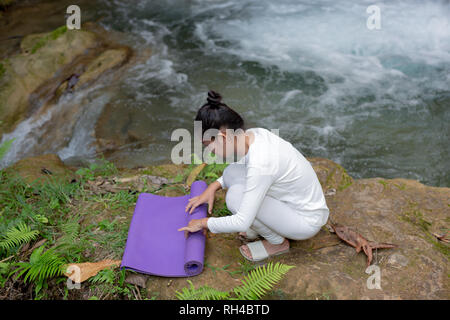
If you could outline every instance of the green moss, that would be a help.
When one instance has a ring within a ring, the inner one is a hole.
[[[336,171],[339,170],[342,172],[341,174],[341,178],[340,180],[338,188],[337,186],[338,191],[341,191],[353,184],[353,180],[347,172],[341,165],[337,164],[336,165],[336,166],[332,171],[327,177],[326,181],[326,185],[329,186],[336,174]]]
[[[406,188],[406,184],[402,183],[403,184],[395,184],[394,182],[394,187],[395,185],[398,189],[403,190],[407,189]]]
[[[400,215],[400,219],[409,223],[417,227],[423,231],[423,235],[418,235],[422,238],[434,246],[434,247],[448,258],[450,257],[450,251],[448,245],[441,242],[437,239],[429,232],[429,228],[431,227],[432,223],[424,219],[423,215],[418,209],[414,209],[405,212]]]
[[[448,245],[445,244],[436,239],[435,237],[429,234],[426,234],[426,240],[430,243],[439,251],[445,256],[448,258],[446,259],[450,258],[450,251]]]
[[[351,185],[353,184],[353,179],[347,174],[346,170],[342,168],[343,170],[342,176],[341,178],[341,182],[338,188],[339,191],[341,191],[345,189]]]
[[[427,232],[432,224],[432,223],[428,221],[423,218],[423,215],[419,210],[415,209],[410,210],[412,211],[407,211],[401,214],[400,217],[401,220],[408,222],[420,228],[422,231]]]
[[[55,40],[56,39],[67,31],[67,26],[65,25],[62,26],[56,29],[50,33],[50,38],[51,40]]]
[[[388,183],[384,180],[378,180],[379,183],[383,185],[383,190],[384,190],[388,187]]]
[[[356,254],[352,257],[356,259],[353,259],[343,265],[342,270],[343,272],[347,274],[353,278],[357,278],[361,277],[363,273],[362,272],[361,270],[365,270],[364,269],[357,259],[356,261],[357,256]]]
[[[32,47],[31,52],[33,54],[38,50],[44,46],[50,40],[55,40],[67,31],[67,26],[65,25],[54,30],[37,41],[37,43]]]
[[[331,173],[328,174],[326,179],[326,183],[325,183],[328,187],[330,182],[331,182],[336,170],[336,168],[334,168]]]

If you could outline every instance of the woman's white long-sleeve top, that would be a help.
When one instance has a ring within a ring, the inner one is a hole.
[[[313,226],[323,226],[328,218],[329,212],[319,180],[309,161],[290,143],[265,128],[252,128],[245,131],[254,133],[255,139],[250,145],[247,154],[235,163],[245,166],[245,190],[237,214],[223,217],[209,217],[207,224],[209,230],[214,233],[224,233],[246,231],[252,224],[266,195],[284,202],[303,216]],[[218,181],[224,189],[229,187],[222,175]],[[272,213],[276,215],[277,211]]]

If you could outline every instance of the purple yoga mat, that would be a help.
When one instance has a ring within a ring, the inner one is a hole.
[[[205,237],[201,231],[190,233],[187,240],[184,235],[184,231],[177,231],[178,229],[187,225],[191,219],[198,219],[207,217],[207,203],[200,205],[190,215],[184,211],[189,199],[199,195],[208,187],[204,181],[195,181],[191,186],[191,190],[189,195],[174,197],[161,196],[148,193],[139,194],[135,209],[130,225],[127,242],[120,267],[143,273],[168,277],[183,277],[199,275],[203,269],[205,242]]]

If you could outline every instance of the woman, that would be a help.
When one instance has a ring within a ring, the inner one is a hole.
[[[207,129],[218,129],[218,134],[209,141],[202,141],[218,155],[228,157],[227,144],[233,143],[233,148],[229,148],[240,160],[230,163],[225,169],[222,176],[214,182],[200,195],[189,200],[186,210],[190,214],[198,206],[207,202],[211,214],[216,190],[221,188],[228,189],[226,195],[226,205],[233,215],[222,217],[211,217],[191,220],[187,226],[179,229],[179,231],[192,232],[209,229],[213,233],[241,232],[240,236],[248,240],[255,240],[260,236],[265,239],[242,245],[239,249],[245,258],[252,261],[260,261],[270,256],[289,252],[289,240],[303,240],[313,237],[327,221],[329,212],[319,180],[311,165],[302,154],[289,143],[268,130],[263,128],[252,128],[244,131],[244,121],[237,113],[221,101],[221,94],[211,90],[208,94],[207,102],[199,109],[195,121],[201,121],[203,134]]]

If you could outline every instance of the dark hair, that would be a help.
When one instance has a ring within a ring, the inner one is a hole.
[[[238,113],[221,101],[222,97],[219,93],[212,90],[208,91],[207,103],[201,106],[197,113],[195,120],[202,122],[202,137],[206,130],[213,128],[214,129],[219,129],[223,126],[227,128],[236,130],[239,129],[244,129],[244,120]]]

